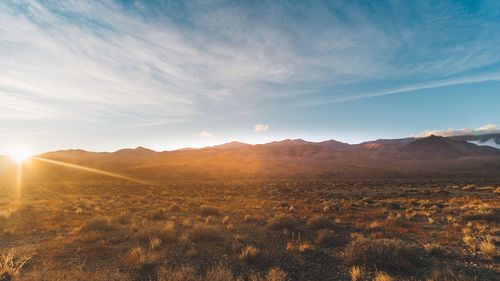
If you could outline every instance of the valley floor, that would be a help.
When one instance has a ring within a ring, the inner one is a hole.
[[[0,183],[0,280],[284,280],[500,280],[500,260],[498,246],[500,242],[500,180],[432,180],[396,180],[342,181],[319,179],[315,180],[190,181],[155,182],[140,184],[121,181],[51,182],[25,182],[19,190],[9,183]]]

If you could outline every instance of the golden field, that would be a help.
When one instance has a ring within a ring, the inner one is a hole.
[[[76,181],[24,181],[18,190],[9,180],[0,184],[0,280],[268,280],[498,280],[500,273],[499,253],[500,231],[499,225],[500,187],[495,180],[378,180],[350,181],[320,179],[294,180],[273,180],[155,181],[136,183],[120,180],[89,179]]]

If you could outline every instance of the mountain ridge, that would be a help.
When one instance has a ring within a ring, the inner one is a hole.
[[[472,177],[491,178],[500,176],[500,150],[490,147],[478,146],[467,141],[444,137],[431,136],[417,139],[407,144],[400,141],[390,141],[384,140],[351,145],[333,140],[318,142],[310,142],[299,139],[293,139],[254,145],[235,142],[195,149],[184,149],[157,152],[143,147],[118,150],[114,152],[89,152],[81,150],[73,150],[50,152],[38,156],[38,157],[120,174],[145,180],[237,179],[278,178],[383,178]],[[69,180],[74,178],[83,179],[98,176],[87,172],[79,171],[33,159],[25,166],[30,169],[23,174],[27,176]]]
[[[65,152],[74,153],[106,153],[110,154],[128,152],[155,152],[159,153],[181,151],[212,149],[235,149],[244,147],[267,146],[294,146],[301,145],[328,146],[343,149],[356,146],[373,147],[378,147],[376,146],[370,146],[370,144],[384,144],[407,145],[417,140],[424,139],[431,137],[439,137],[432,135],[431,136],[418,138],[413,137],[394,139],[379,139],[371,141],[367,141],[356,144],[351,144],[331,139],[317,142],[302,140],[304,139],[286,139],[278,141],[274,141],[261,144],[250,144],[238,141],[233,141],[217,145],[208,146],[197,148],[192,148],[188,147],[172,150],[158,151],[141,146],[134,148],[125,148],[117,150],[113,152],[109,152],[89,151],[81,149],[73,149],[50,151],[38,155],[44,155],[48,154]],[[484,134],[482,135],[468,135],[443,137],[450,139],[470,142],[471,141],[476,141],[483,143],[491,139],[500,145],[500,134]]]

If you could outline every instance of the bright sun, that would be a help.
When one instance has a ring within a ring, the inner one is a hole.
[[[8,155],[14,160],[18,162],[21,162],[27,160],[31,155],[29,149],[28,149],[24,147],[20,147],[15,149]]]

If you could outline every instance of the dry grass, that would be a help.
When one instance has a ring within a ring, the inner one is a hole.
[[[351,266],[350,270],[349,271],[350,276],[352,281],[360,281],[363,276],[363,270],[358,266]]]
[[[159,260],[159,256],[155,253],[151,251],[146,250],[140,247],[136,247],[129,250],[125,257],[125,263],[135,269],[139,271],[151,271],[154,267],[154,266],[158,264]]]
[[[496,246],[494,240],[493,242],[493,237],[492,237],[489,236],[484,239],[480,241],[478,247],[481,254],[487,259],[493,260],[496,255]]]
[[[471,210],[467,211],[461,215],[461,220],[466,221],[464,222],[482,220],[490,222],[495,221],[497,222],[500,221],[500,215],[496,209],[488,207],[489,206],[481,206]]]
[[[205,216],[215,216],[220,215],[220,210],[214,206],[202,205],[199,210],[200,215]]]
[[[33,257],[29,256],[16,256],[14,250],[10,250],[7,254],[0,254],[0,281],[8,281],[16,279],[24,265]]]
[[[203,241],[211,241],[218,240],[222,238],[221,234],[217,228],[213,226],[204,225],[200,224],[197,224],[191,229],[187,232],[190,240],[198,242]]]
[[[388,274],[384,272],[377,272],[375,276],[374,281],[392,281],[395,279],[392,277]]]
[[[406,271],[410,271],[413,269],[422,265],[422,259],[425,254],[425,250],[414,243],[405,242],[399,239],[375,239],[358,236],[345,248],[344,255],[344,259],[348,264],[359,265],[387,270]]]
[[[257,248],[251,245],[248,245],[242,249],[239,255],[239,259],[247,263],[252,263],[256,261],[259,257],[260,253],[260,250]]]
[[[423,246],[426,251],[429,255],[437,257],[441,257],[445,256],[445,251],[439,244],[433,243],[425,243],[427,244],[423,244]]]
[[[150,250],[153,251],[157,250],[161,244],[162,243],[161,239],[160,239],[156,237],[150,237],[150,241],[149,246],[150,244]]]
[[[12,269],[2,270],[20,280],[118,280],[122,281],[239,280],[263,281],[304,280],[373,280],[379,269],[400,280],[495,280],[498,275],[496,247],[499,226],[495,207],[500,203],[493,195],[492,188],[483,188],[479,185],[465,191],[452,185],[414,182],[408,185],[401,181],[348,182],[321,180],[272,180],[260,181],[243,180],[239,181],[214,181],[153,183],[147,186],[121,182],[35,183],[24,187],[22,205],[13,205],[8,185],[0,187],[0,222],[0,253],[15,247],[17,255],[13,255],[11,268],[22,262],[21,254],[36,250],[38,256],[20,267],[16,275]],[[443,270],[430,274],[430,264],[444,268],[454,268],[454,274]],[[329,207],[324,214],[323,206]]]
[[[112,230],[113,228],[111,224],[109,219],[105,217],[101,217],[99,218],[93,218],[86,221],[78,227],[73,230],[73,233],[83,233],[93,231],[103,231],[101,232]]]
[[[310,229],[315,229],[315,230],[319,229],[323,229],[330,228],[333,224],[330,220],[323,216],[312,216],[307,222],[307,227]]]
[[[234,278],[233,274],[229,268],[223,265],[220,264],[215,267],[212,268],[207,271],[204,278],[202,279],[205,281],[230,281],[234,280]]]
[[[287,273],[278,267],[274,267],[276,268],[269,269],[266,273],[264,277],[263,277],[258,274],[252,274],[249,279],[249,281],[286,281],[290,280],[288,273]]]
[[[454,273],[451,269],[447,268],[445,269],[434,269],[431,274],[431,276],[426,280],[429,281],[464,281],[469,280],[462,275],[458,275]]]
[[[340,238],[336,235],[334,231],[324,229],[319,231],[317,236],[314,242],[319,245],[323,245],[330,246],[338,245],[340,242]]]
[[[288,229],[296,229],[298,225],[298,222],[296,218],[292,216],[288,215],[279,215],[269,219],[267,224],[267,228],[276,230],[280,230],[285,228]]]
[[[197,274],[197,270],[194,267],[190,266],[181,266],[183,267],[162,268],[158,271],[157,280],[160,281],[201,281],[201,277],[200,279]]]

